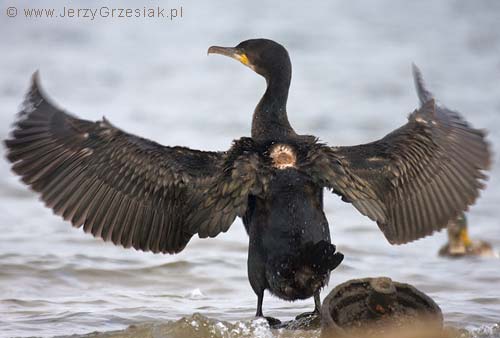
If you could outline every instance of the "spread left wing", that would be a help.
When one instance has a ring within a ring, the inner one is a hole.
[[[12,169],[29,186],[40,195],[47,206],[77,227],[83,226],[85,231],[119,245],[146,251],[175,253],[182,250],[195,233],[201,237],[214,236],[228,229],[238,214],[242,215],[246,207],[248,194],[259,194],[264,188],[261,159],[253,150],[252,140],[245,139],[237,140],[227,152],[200,151],[183,147],[169,147],[128,133],[114,126],[106,120],[94,122],[80,119],[64,111],[51,102],[40,88],[36,73],[22,111],[10,138],[4,142],[8,149],[7,157],[13,164]]]

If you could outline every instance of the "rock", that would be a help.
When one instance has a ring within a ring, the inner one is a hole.
[[[351,280],[336,286],[324,300],[321,312],[321,318],[322,338],[331,337],[390,337],[392,332],[397,332],[396,337],[444,337],[448,336],[443,329],[443,319],[441,310],[437,304],[429,297],[409,284],[394,282],[389,278],[385,277],[369,278]]]

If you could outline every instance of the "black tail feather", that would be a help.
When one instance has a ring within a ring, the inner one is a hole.
[[[328,242],[323,240],[315,244],[311,249],[307,257],[310,264],[318,273],[327,273],[333,270],[343,261],[344,256],[341,252],[336,252],[336,246]]]

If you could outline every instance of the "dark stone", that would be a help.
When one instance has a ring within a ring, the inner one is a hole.
[[[321,312],[321,319],[322,337],[342,337],[360,334],[364,336],[380,336],[388,330],[394,328],[413,327],[419,323],[427,330],[441,331],[443,327],[443,319],[441,309],[432,299],[414,287],[403,283],[394,282],[389,278],[382,277],[378,278],[368,278],[351,280],[336,286],[324,300]]]

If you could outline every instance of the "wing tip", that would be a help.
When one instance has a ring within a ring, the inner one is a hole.
[[[62,109],[60,105],[56,104],[46,93],[41,83],[40,69],[36,69],[32,74],[29,88],[25,95],[15,122],[14,123],[14,127],[20,122],[28,118],[44,103],[47,105],[47,109],[44,109],[43,115],[49,116],[48,111],[59,111],[71,116],[71,114]]]
[[[41,70],[37,69],[33,72],[31,79],[32,87],[34,87],[38,88],[40,83],[40,71]]]
[[[40,72],[38,69],[32,74],[29,88],[27,92],[24,97],[24,100],[21,106],[20,112],[18,114],[18,119],[22,119],[24,116],[28,115],[34,111],[35,111],[42,101],[47,101],[44,94],[40,84],[41,83],[40,78]]]
[[[43,97],[41,90],[41,85],[40,72],[37,68],[33,73],[31,77],[30,86],[28,91],[25,96],[25,100],[29,100],[30,99],[37,94],[42,97]]]
[[[425,82],[424,82],[422,74],[418,66],[414,63],[412,63],[412,70],[414,81],[415,86],[419,100],[421,105],[423,105],[427,102],[432,99],[434,99],[433,95],[426,89]]]
[[[17,137],[14,135],[15,131],[19,129],[19,124],[28,118],[29,114],[35,110],[37,106],[35,96],[40,96],[39,88],[40,78],[39,71],[38,69],[33,72],[28,90],[24,96],[24,99],[17,114],[16,114],[13,122],[10,126],[11,130],[8,135],[6,139],[2,140],[2,143],[7,150],[7,157],[12,163],[16,162],[10,158],[11,154],[11,148],[16,140]],[[39,97],[42,99],[44,97]]]

